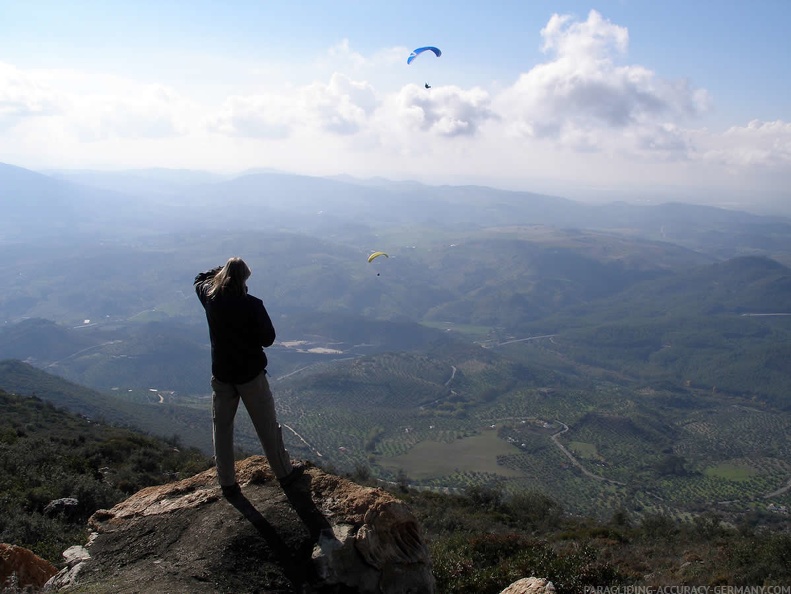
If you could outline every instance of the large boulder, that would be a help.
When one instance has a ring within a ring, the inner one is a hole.
[[[166,591],[175,592],[262,592],[418,594],[435,592],[429,555],[418,522],[405,504],[384,490],[365,487],[308,465],[303,477],[284,492],[262,455],[237,462],[237,477],[242,487],[242,496],[224,499],[217,484],[216,472],[212,469],[185,480],[142,490],[109,510],[99,510],[88,521],[96,536],[80,553],[79,561],[69,564],[47,585],[50,591],[87,592],[103,587],[117,593]]]
[[[43,509],[44,514],[51,517],[61,515],[71,519],[79,513],[79,501],[75,498],[68,497],[50,501]]]

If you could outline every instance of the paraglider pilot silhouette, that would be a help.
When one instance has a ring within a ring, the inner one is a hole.
[[[277,334],[262,300],[248,294],[246,283],[252,272],[242,258],[232,257],[222,266],[195,276],[194,285],[198,297],[205,310],[211,343],[213,442],[218,479],[225,497],[237,496],[241,493],[235,474],[233,438],[234,420],[240,398],[247,409],[272,470],[283,488],[289,488],[304,472],[304,465],[293,466],[283,442],[281,428],[277,421],[273,397],[266,375],[267,359],[264,348],[272,345]]]

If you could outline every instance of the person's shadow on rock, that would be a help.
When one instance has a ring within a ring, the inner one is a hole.
[[[328,520],[324,516],[315,504],[311,496],[310,482],[311,478],[307,473],[301,477],[294,483],[283,489],[286,496],[289,501],[302,521],[308,529],[312,539],[317,541],[320,536],[325,538],[329,535],[334,535],[332,527]]]
[[[256,529],[264,538],[289,579],[295,584],[302,584],[317,577],[310,562],[310,552],[305,560],[297,551],[292,551],[274,528],[245,496],[240,490],[225,499],[238,510]],[[320,541],[326,544],[327,540],[335,540],[335,536],[331,525],[314,503],[311,495],[309,475],[305,475],[292,484],[283,488],[285,495],[308,530],[311,538],[316,544]]]

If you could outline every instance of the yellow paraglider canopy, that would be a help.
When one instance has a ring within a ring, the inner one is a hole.
[[[384,252],[380,251],[377,251],[368,256],[368,260],[367,258],[368,263],[372,262],[374,259],[380,256],[385,256],[383,257],[389,258],[388,254]]]

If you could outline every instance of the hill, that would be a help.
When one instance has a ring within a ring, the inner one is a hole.
[[[683,244],[698,251],[708,251],[723,259],[750,252],[776,257],[789,251],[790,220],[700,205],[680,204],[640,205],[619,202],[600,205],[583,204],[559,197],[525,192],[513,192],[478,186],[435,186],[379,180],[330,179],[269,172],[248,173],[226,180],[198,172],[155,171],[58,173],[53,177],[0,163],[0,186],[2,193],[0,220],[7,222],[7,238],[19,239],[52,237],[67,229],[72,239],[80,234],[113,238],[199,230],[226,229],[264,231],[289,229],[326,238],[367,231],[375,234],[386,228],[421,228],[465,230],[524,224],[570,229],[595,229]],[[232,195],[234,208],[228,209],[228,197]]]
[[[191,321],[167,318],[156,321],[101,322],[69,326],[39,319],[27,319],[0,329],[0,358],[19,359],[72,381],[104,392],[111,391],[116,397],[141,403],[170,402],[185,396],[193,397],[209,395],[210,359],[208,333],[202,315]],[[270,373],[279,377],[310,365],[379,352],[437,348],[445,348],[459,339],[451,334],[410,321],[377,320],[338,312],[328,315],[314,311],[294,309],[277,317],[278,343],[272,347]]]
[[[131,428],[179,441],[207,452],[211,451],[211,423],[209,406],[205,403],[203,409],[188,406],[178,407],[171,402],[157,401],[151,404],[144,404],[106,394],[81,386],[17,360],[0,360],[0,389],[13,394],[33,395],[58,408],[62,408],[96,422]]]
[[[157,220],[150,217],[150,209],[154,202],[145,196],[131,195],[73,183],[11,165],[0,163],[0,228],[4,243],[33,242],[46,245],[56,245],[62,242],[78,241],[84,236],[116,239],[157,228]],[[123,221],[123,225],[117,225],[118,220]]]
[[[177,439],[166,441],[69,413],[37,397],[13,394],[0,388],[0,537],[0,541],[26,547],[55,563],[59,562],[61,552],[71,545],[84,542],[86,519],[99,508],[110,507],[143,487],[190,475],[209,466],[209,460],[196,449],[183,447]],[[50,506],[50,502],[65,498],[75,500],[64,507]],[[8,365],[4,363],[4,377],[8,376]]]
[[[210,461],[194,450],[66,413],[39,399],[0,392],[0,540],[26,547],[58,564],[62,549],[87,541],[86,518],[102,507],[90,525],[102,533],[89,547],[94,560],[79,572],[78,584],[69,591],[91,591],[111,580],[119,591],[138,590],[142,582],[168,589],[191,584],[190,590],[262,587],[287,589],[289,583],[316,582],[317,564],[332,562],[334,551],[349,545],[350,527],[379,521],[378,541],[387,544],[397,526],[385,508],[402,505],[392,494],[409,506],[396,519],[420,522],[419,538],[406,541],[428,547],[438,592],[498,593],[518,577],[537,574],[551,579],[558,592],[574,593],[589,585],[648,586],[687,583],[741,586],[786,584],[790,574],[785,558],[789,542],[784,519],[757,509],[742,517],[735,527],[717,510],[679,520],[662,513],[634,514],[621,509],[601,521],[566,512],[565,501],[552,499],[533,489],[509,494],[495,488],[477,486],[455,496],[410,488],[404,482],[384,486],[393,494],[366,488],[318,468],[308,470],[310,500],[296,493],[285,498],[259,456],[238,463],[245,498],[233,504],[218,499]],[[579,431],[613,431],[618,437],[647,435],[654,444],[673,437],[619,416],[588,414],[580,420]],[[328,523],[345,526],[335,546],[322,548],[318,558],[314,546]],[[353,555],[344,555],[345,561],[336,560],[334,579],[359,577],[361,568],[353,565]],[[668,476],[688,474],[682,463],[666,464],[660,470]],[[376,513],[361,513],[361,504],[377,500]],[[375,486],[370,478],[358,473],[350,477],[359,484]],[[49,505],[60,498],[74,499],[73,504]],[[152,562],[173,570],[150,572]]]
[[[548,317],[532,328],[535,333],[555,333],[554,343],[559,352],[575,360],[647,380],[668,380],[676,384],[714,389],[768,402],[786,410],[791,406],[786,388],[791,381],[791,370],[783,363],[790,354],[786,346],[791,335],[791,270],[773,260],[761,257],[743,257],[707,266],[693,268],[672,276],[639,284],[610,299],[593,302]]]
[[[408,321],[377,320],[339,313],[305,312],[293,306],[277,319],[281,342],[269,358],[281,418],[293,453],[350,471],[362,466],[386,481],[404,473],[414,485],[452,490],[495,485],[514,493],[530,486],[563,499],[578,513],[606,515],[620,508],[682,516],[718,501],[731,501],[722,512],[738,517],[751,508],[787,505],[784,487],[791,474],[782,445],[788,426],[787,397],[788,374],[779,345],[787,342],[789,317],[740,315],[749,307],[784,307],[786,267],[766,258],[747,257],[696,266],[680,251],[660,246],[661,257],[642,255],[634,242],[608,245],[582,233],[579,247],[560,261],[578,264],[553,268],[567,295],[578,295],[570,307],[555,306],[552,315],[507,314],[483,308],[495,317],[475,325],[426,320],[427,328]],[[193,369],[198,378],[208,366],[203,321],[190,326],[178,355],[189,353],[189,340],[202,341],[201,360],[170,357],[179,324],[168,319],[144,324],[128,324],[124,341],[67,359],[57,367],[79,362],[85,373],[102,371],[107,381],[129,368],[128,381],[153,378],[174,381],[178,368]],[[484,241],[448,269],[452,274],[479,261],[492,268],[492,280],[515,268],[517,286],[526,286],[525,274],[536,266],[535,283],[546,283],[557,241],[570,242],[568,233],[549,232],[543,244],[509,259],[501,241]],[[171,418],[192,427],[184,435],[209,435],[204,401],[184,390],[147,403],[151,395],[143,386],[123,397],[142,406],[155,424]],[[582,422],[587,412],[623,417],[622,432]],[[239,445],[254,452],[258,446],[246,415],[239,415]],[[623,280],[621,291],[599,282],[609,257]],[[650,426],[676,437],[662,441],[625,428]],[[80,328],[73,332],[119,333],[121,324]],[[660,469],[677,466],[678,458],[688,474],[667,476]],[[729,445],[736,425],[745,431],[738,448]],[[117,359],[136,344],[140,356]],[[595,274],[585,275],[595,258],[602,262]],[[483,275],[473,274],[465,282],[477,282]],[[38,329],[52,327],[30,321]]]

